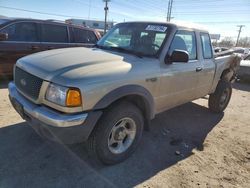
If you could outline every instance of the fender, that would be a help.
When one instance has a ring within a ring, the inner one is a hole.
[[[153,98],[149,91],[145,88],[141,86],[137,85],[128,85],[124,86],[117,88],[106,95],[94,106],[94,110],[103,109],[107,107],[114,102],[122,98],[127,96],[136,95],[142,97],[143,100],[145,104],[146,109],[145,110],[146,119],[153,119],[155,115],[155,106]]]

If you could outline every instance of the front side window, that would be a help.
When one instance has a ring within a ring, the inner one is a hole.
[[[123,24],[118,24],[112,29],[98,42],[98,46],[106,49],[117,50],[122,50],[127,52],[136,53],[145,56],[155,56],[162,46],[166,36],[167,30],[167,26],[163,24],[158,24],[136,23],[121,23]]]
[[[210,40],[209,34],[205,33],[202,33],[201,36],[202,47],[203,55],[204,59],[211,59],[213,57],[212,48]]]
[[[65,26],[56,25],[48,24],[42,24],[41,32],[42,38],[42,42],[48,42],[63,43],[67,43],[68,41],[68,36],[67,27]]]
[[[85,30],[80,29],[76,28],[73,28],[74,38],[74,42],[77,43],[87,43],[87,31]]]
[[[89,43],[96,44],[97,40],[97,38],[93,31],[87,31],[88,44]]]
[[[176,33],[174,38],[171,44],[170,49],[170,53],[168,54],[173,54],[171,53],[175,50],[183,50],[188,52],[189,56],[189,60],[193,60],[197,59],[197,48],[195,34],[193,31],[187,31],[181,30]]]
[[[95,44],[97,41],[97,39],[95,35],[92,31],[76,28],[73,29],[74,33],[74,42],[77,43],[86,43]]]
[[[2,33],[6,33],[8,34],[8,38],[7,41],[16,41],[33,42],[37,42],[38,40],[38,35],[37,28],[35,23],[23,22],[19,22],[21,23],[16,23],[9,26],[8,26],[0,31]]]

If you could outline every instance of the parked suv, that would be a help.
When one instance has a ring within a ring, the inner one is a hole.
[[[37,52],[47,50],[61,48],[82,46],[89,47],[93,46],[97,42],[101,36],[98,31],[92,29],[74,25],[72,25],[61,22],[50,20],[42,21],[44,20],[24,19],[1,19],[0,22],[0,76],[11,76],[13,72],[13,66],[18,59],[26,55]]]

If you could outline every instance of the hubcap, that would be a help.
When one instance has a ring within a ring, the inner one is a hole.
[[[125,152],[132,144],[135,138],[136,132],[136,125],[134,120],[130,118],[126,117],[127,118],[123,118],[116,123],[113,127],[109,135],[108,142],[108,147],[111,152],[115,154],[119,154]]]

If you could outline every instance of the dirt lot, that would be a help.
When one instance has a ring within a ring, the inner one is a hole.
[[[50,187],[54,188],[75,187],[164,187],[249,187],[250,183],[250,91],[250,85],[235,84],[232,99],[224,114],[213,114],[207,108],[207,99],[201,99],[194,101],[158,115],[152,122],[152,127],[150,132],[145,132],[141,143],[138,149],[132,157],[120,164],[113,166],[104,166],[87,157],[83,145],[67,146],[42,140],[17,114],[11,106],[8,100],[8,93],[6,88],[6,84],[1,84],[0,90],[0,187]],[[180,152],[178,156],[176,151]]]

